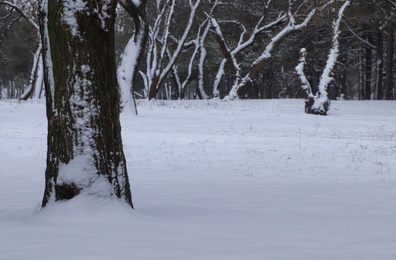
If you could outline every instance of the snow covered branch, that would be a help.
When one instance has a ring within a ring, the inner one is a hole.
[[[29,83],[28,87],[19,99],[22,100],[26,100],[30,97],[32,96],[35,98],[40,98],[43,84],[43,77],[44,71],[43,73],[42,54],[42,47],[40,42],[38,49],[34,55],[33,68],[32,66],[31,74],[29,79]]]
[[[233,52],[230,50],[226,43],[224,38],[220,27],[215,18],[211,17],[210,19],[213,27],[214,28],[215,36],[216,40],[220,47],[221,51],[223,54],[225,58],[229,63],[231,67],[231,69],[238,79],[240,76],[240,67]],[[238,46],[242,45],[241,44],[241,41],[240,41]],[[242,34],[243,34],[247,31],[245,30],[244,30]]]
[[[23,7],[15,3],[13,2],[15,1],[6,1],[0,0],[0,5],[5,5],[11,8],[17,12],[18,12],[20,16],[21,16],[33,27],[38,31],[39,30],[39,26],[38,25],[32,18],[32,17],[27,14],[23,9]]]
[[[299,64],[295,67],[296,73],[296,77],[297,75],[301,83],[301,88],[304,92],[305,98],[311,98],[313,97],[312,90],[310,84],[305,75],[304,70],[305,64],[306,62],[307,52],[305,48],[302,48],[299,53]]]
[[[191,78],[193,65],[196,57],[199,52],[198,71],[199,75],[198,76],[198,94],[201,99],[206,99],[210,97],[205,93],[204,86],[204,66],[207,52],[205,46],[205,42],[209,33],[210,29],[212,25],[210,18],[213,13],[217,7],[220,3],[220,1],[216,0],[212,6],[209,14],[207,14],[207,19],[202,22],[199,27],[196,38],[187,43],[185,43],[185,47],[193,45],[195,47],[190,60],[187,71],[187,75],[185,79],[179,87],[179,98],[183,100],[185,89]]]
[[[259,20],[249,38],[244,41],[243,38],[247,30],[243,30],[241,34],[240,39],[236,47],[231,51],[225,46],[223,46],[222,51],[225,57],[220,64],[213,86],[213,96],[218,98],[219,94],[218,88],[224,74],[224,70],[226,62],[229,62],[232,67],[234,72],[236,75],[235,85],[239,84],[240,80],[240,67],[235,57],[244,50],[253,44],[257,36],[257,35],[278,25],[286,18],[285,14],[280,13],[277,19],[263,26],[261,26],[264,16]],[[216,33],[220,39],[222,38],[221,29],[217,22]],[[220,45],[222,41],[218,41]],[[271,2],[270,0],[268,4]]]
[[[163,82],[171,71],[185,44],[188,35],[192,27],[196,12],[202,0],[196,0],[195,3],[189,0],[190,14],[181,38],[176,40],[176,46],[168,60],[166,56],[168,41],[170,39],[171,19],[173,15],[176,1],[174,0],[167,0],[166,4],[163,7],[149,33],[150,43],[147,55],[147,65],[146,78],[149,88],[149,99],[155,98]],[[162,37],[158,37],[161,30],[163,33]]]
[[[134,83],[136,80],[138,69],[144,53],[148,37],[148,24],[145,11],[146,4],[146,0],[140,1],[126,0],[122,0],[118,2],[133,19],[135,24],[135,30],[131,38],[125,48],[119,65],[117,71],[118,82],[120,87],[121,107],[134,104],[134,105],[126,109],[132,109],[137,114],[137,110],[134,95]]]
[[[326,115],[330,105],[330,100],[328,97],[327,89],[333,78],[331,77],[331,73],[336,63],[339,51],[339,44],[338,39],[340,32],[339,27],[345,11],[348,6],[350,5],[350,1],[346,1],[339,10],[337,18],[333,25],[333,32],[332,47],[328,56],[327,62],[322,74],[320,78],[319,86],[318,87],[319,89],[316,95],[315,94],[313,105],[306,108],[306,112],[314,114]]]
[[[22,100],[26,100],[31,97],[39,98],[42,90],[43,81],[42,58],[41,56],[42,50],[41,42],[39,45],[33,58],[33,66],[31,70],[28,87],[24,92],[19,98]],[[34,20],[32,16],[26,10],[26,4],[33,10],[33,6],[30,4],[19,2],[11,1],[0,1],[0,5],[4,5],[16,11],[19,15],[21,17],[27,21],[33,28],[37,33],[38,37],[36,38],[40,39],[39,32],[39,26]],[[12,22],[15,22],[19,19],[16,19]],[[10,26],[13,24],[11,22]]]
[[[252,84],[254,79],[257,74],[269,61],[272,56],[272,53],[279,43],[284,39],[291,33],[302,29],[307,26],[317,12],[323,9],[333,2],[333,0],[329,0],[323,5],[319,7],[314,7],[312,9],[301,23],[297,24],[295,17],[299,14],[291,12],[292,1],[289,1],[289,6],[287,14],[288,22],[286,26],[274,37],[271,40],[260,57],[253,62],[247,75],[243,78],[239,84],[235,84],[230,91],[227,98],[231,100],[238,98],[238,96],[243,96],[246,91]]]

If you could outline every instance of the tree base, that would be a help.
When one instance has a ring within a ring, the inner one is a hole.
[[[59,200],[69,200],[76,196],[80,193],[80,189],[73,183],[69,184],[55,185],[55,197],[56,201]]]
[[[324,102],[318,107],[314,107],[314,104],[317,102],[321,102],[311,97],[309,99],[305,101],[305,113],[317,115],[327,115],[327,111],[329,110],[330,104],[330,100],[327,100]]]

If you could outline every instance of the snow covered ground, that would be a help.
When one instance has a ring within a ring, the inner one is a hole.
[[[43,196],[46,152],[46,123],[44,102],[40,101],[21,102],[0,100],[0,259],[183,259],[305,259],[396,259],[396,102],[377,101],[334,101],[327,117],[304,114],[302,100],[237,100],[232,102],[210,101],[139,101],[139,117],[123,114],[122,119],[124,147],[127,158],[135,210],[131,210],[118,201],[79,196],[70,201],[56,203],[39,212],[39,205]]]

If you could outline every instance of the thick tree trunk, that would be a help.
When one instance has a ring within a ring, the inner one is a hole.
[[[42,204],[43,208],[49,201],[70,199],[81,193],[104,197],[116,196],[123,199],[132,207],[132,201],[121,137],[121,128],[119,118],[120,104],[116,71],[114,36],[114,26],[116,5],[117,1],[85,0],[82,7],[80,2],[56,0],[42,0],[40,19],[43,42],[43,48],[48,128],[48,137],[47,166],[45,174],[45,190]]]

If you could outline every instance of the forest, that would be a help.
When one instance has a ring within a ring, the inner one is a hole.
[[[396,259],[395,189],[396,177],[395,51],[396,0],[38,0],[0,0],[0,213],[0,259],[225,259]]]
[[[179,99],[191,99],[226,98],[236,91],[235,85],[243,84],[245,74],[253,80],[238,90],[236,96],[240,98],[255,99],[298,98],[306,96],[296,70],[301,49],[305,49],[305,76],[314,94],[318,91],[322,72],[326,66],[329,54],[334,44],[334,35],[338,37],[337,59],[330,73],[331,81],[328,86],[329,99],[364,100],[395,100],[395,56],[396,2],[392,0],[370,0],[352,1],[343,13],[337,32],[334,28],[339,10],[346,1],[300,1],[284,0],[280,1],[262,0],[237,1],[231,0],[157,0],[148,2],[146,7],[147,31],[147,42],[133,88],[134,98]],[[41,56],[41,47],[38,22],[38,1],[26,0],[0,0],[0,99],[17,99],[40,98],[44,95]],[[115,39],[117,64],[122,65],[125,50],[136,29],[132,17],[122,8],[118,7],[117,11]],[[299,27],[283,35],[279,34],[291,25]],[[257,66],[253,64],[264,54],[269,56]],[[310,17],[312,11],[316,12]]]

